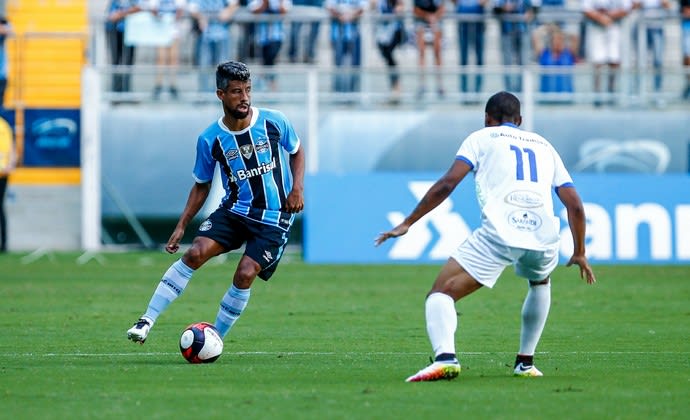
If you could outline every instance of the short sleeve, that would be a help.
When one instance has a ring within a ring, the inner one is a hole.
[[[557,188],[563,186],[573,183],[572,179],[563,162],[560,156],[553,147],[551,149],[553,154],[554,166],[554,177],[552,186]]]
[[[215,161],[211,155],[211,150],[205,138],[201,136],[197,140],[195,165],[193,171],[193,176],[198,183],[204,183],[211,182],[214,175],[215,165]]]
[[[289,120],[283,116],[284,134],[281,139],[281,145],[289,154],[293,154],[297,152],[300,146],[300,140],[293,127]]]
[[[456,160],[461,160],[465,162],[471,166],[473,170],[476,169],[479,157],[479,152],[476,137],[473,133],[465,139],[461,144],[456,154]]]

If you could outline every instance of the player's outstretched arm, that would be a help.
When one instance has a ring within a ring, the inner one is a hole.
[[[410,215],[405,218],[401,224],[389,231],[380,233],[375,240],[375,246],[378,246],[385,241],[390,238],[401,236],[407,233],[410,227],[417,221],[435,208],[449,196],[455,188],[469,172],[471,168],[465,161],[455,160],[453,164],[445,174],[440,179],[435,182],[422,198]]]
[[[179,244],[184,234],[187,225],[196,215],[202,207],[210,192],[211,182],[206,183],[195,183],[191,189],[184,209],[173,232],[168,241],[165,248],[168,253],[176,253],[179,249]]]
[[[585,253],[585,242],[586,220],[583,203],[574,187],[560,187],[557,191],[557,195],[566,208],[568,217],[568,221],[573,240],[573,254],[566,266],[578,265],[580,269],[580,277],[586,280],[588,284],[596,283],[596,279],[592,269],[588,262]]]

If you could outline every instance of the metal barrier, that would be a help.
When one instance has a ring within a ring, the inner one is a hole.
[[[417,50],[413,44],[404,44],[397,54],[404,93],[400,99],[402,105],[477,102],[496,90],[506,89],[503,79],[508,75],[517,73],[525,84],[525,77],[531,78],[536,102],[552,104],[585,104],[614,102],[622,106],[638,106],[683,104],[681,96],[687,72],[680,61],[678,13],[650,14],[634,12],[623,21],[622,32],[631,35],[623,38],[623,61],[618,72],[619,82],[615,92],[596,92],[592,81],[595,68],[584,59],[570,67],[545,67],[537,64],[533,47],[536,23],[532,22],[524,36],[524,65],[506,66],[502,64],[498,28],[500,20],[488,13],[482,17],[487,26],[485,49],[486,65],[458,65],[458,43],[456,27],[457,22],[477,20],[477,16],[450,13],[443,19],[444,37],[444,62],[440,69],[420,69],[417,63]],[[377,50],[374,33],[376,23],[384,18],[368,13],[361,20],[362,34],[363,64],[359,67],[335,67],[328,35],[330,23],[326,16],[288,14],[284,16],[252,15],[244,10],[235,16],[229,30],[233,45],[228,52],[228,58],[242,59],[250,64],[255,75],[255,91],[257,95],[273,102],[291,101],[305,97],[306,74],[316,71],[319,102],[337,105],[344,104],[363,106],[386,105],[388,96],[387,69]],[[317,20],[322,23],[319,41],[319,57],[315,65],[290,64],[286,58],[287,36],[283,44],[277,66],[262,66],[258,57],[238,57],[238,42],[247,42],[242,32],[244,25],[279,19],[286,23],[285,30],[289,32],[289,23],[298,20],[308,22]],[[131,74],[134,86],[130,92],[113,92],[108,85],[104,85],[104,99],[115,102],[150,102],[154,75],[159,69],[154,63],[152,47],[138,47],[134,66],[112,66],[107,63],[105,46],[102,42],[102,22],[94,21],[92,25],[94,39],[91,60],[106,78],[115,74]],[[214,94],[200,88],[199,77],[212,78],[215,68],[193,66],[191,58],[192,39],[183,39],[181,59],[177,72],[182,88],[181,96],[184,101],[204,102],[214,100]],[[660,91],[654,91],[651,81],[656,71],[648,62],[648,54],[644,41],[633,45],[632,36],[634,28],[642,40],[647,23],[663,20],[666,28],[666,49],[662,74],[665,83]],[[569,10],[555,12],[546,10],[538,14],[538,25],[558,22],[579,29],[583,22],[581,12]],[[574,85],[574,92],[540,92],[538,78],[548,75],[570,76]],[[445,92],[443,98],[430,95],[420,99],[415,93],[424,71],[428,78],[436,72],[443,82]],[[360,89],[352,92],[334,92],[331,80],[344,74],[359,77]],[[480,92],[460,92],[459,77],[481,74],[486,81]],[[270,73],[278,74],[277,88],[269,92],[263,82]],[[412,17],[409,13],[403,16],[408,28],[412,28]],[[607,69],[602,69],[602,78],[607,76]]]

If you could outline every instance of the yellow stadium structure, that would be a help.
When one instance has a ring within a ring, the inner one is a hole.
[[[17,149],[21,164],[24,135],[24,111],[28,108],[78,109],[81,104],[81,77],[82,67],[86,63],[89,38],[88,31],[88,2],[81,0],[9,0],[6,6],[7,17],[13,28],[15,34],[6,41],[9,64],[8,85],[5,100],[6,108],[15,110],[15,132]],[[79,168],[23,168],[19,168],[12,176],[11,181],[15,183],[79,183]]]

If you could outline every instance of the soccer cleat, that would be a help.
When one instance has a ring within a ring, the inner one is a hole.
[[[520,363],[514,368],[514,376],[519,377],[540,377],[544,374],[535,367],[536,366],[530,365],[524,365]]]
[[[421,382],[425,381],[448,380],[456,378],[459,374],[461,370],[460,364],[456,362],[433,362],[432,364],[416,373],[416,374],[407,378],[405,382]]]
[[[151,321],[144,318],[140,318],[127,332],[127,338],[132,341],[143,345],[145,341],[152,325]]]

